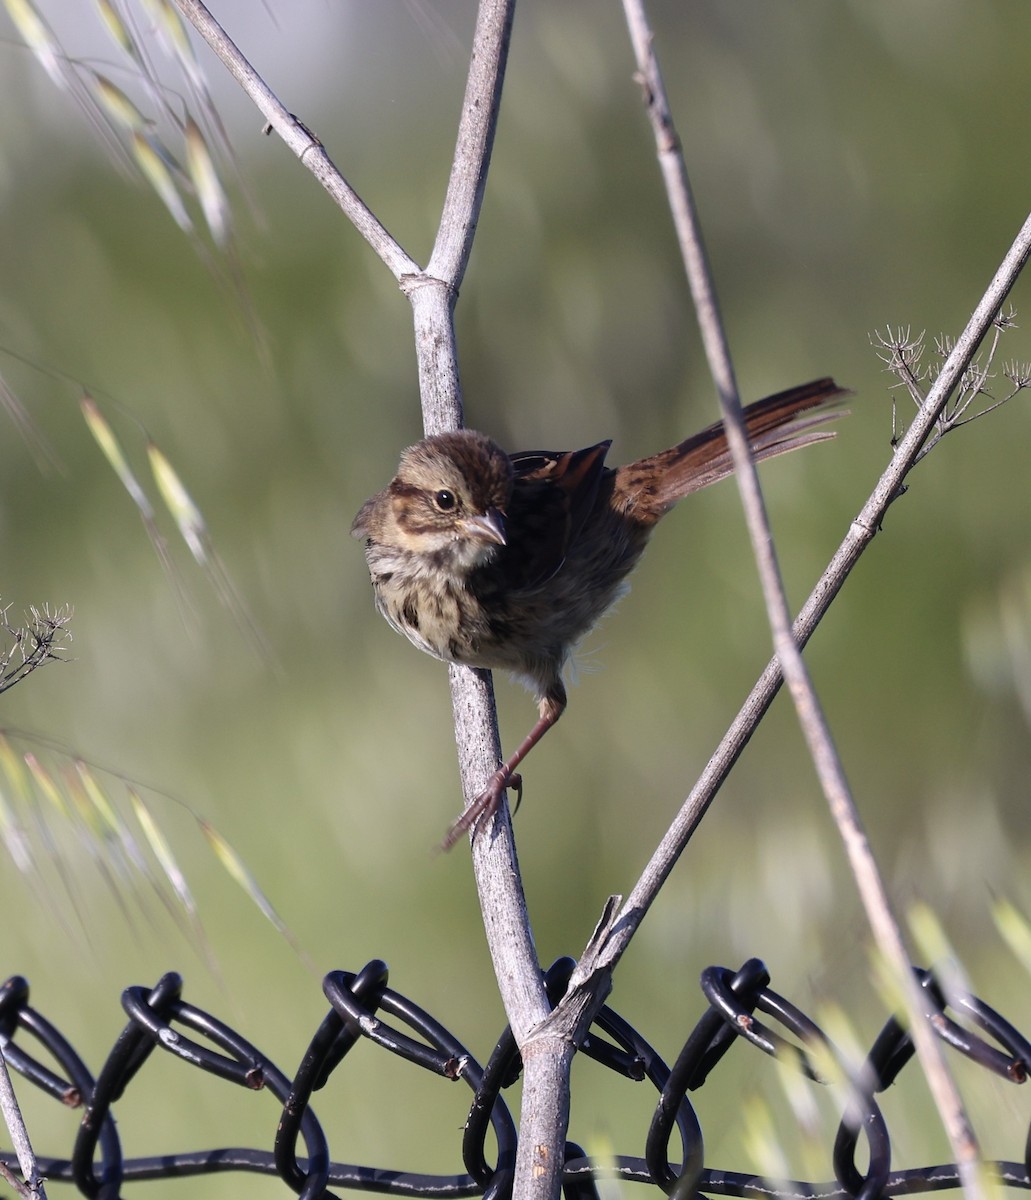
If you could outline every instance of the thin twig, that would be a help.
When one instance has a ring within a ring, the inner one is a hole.
[[[709,366],[715,382],[778,661],[789,690],[821,786],[839,830],[876,942],[902,991],[916,1048],[970,1199],[982,1196],[975,1166],[980,1156],[975,1135],[942,1048],[925,1016],[923,1001],[905,945],[820,703],[800,649],[792,636],[791,617],[756,467],[749,448],[729,348],[681,148],[674,125],[642,0],[624,0],[624,7],[646,93],[664,178]]]
[[[426,432],[458,428],[463,420],[452,316],[453,305],[466,267],[478,219],[492,146],[514,9],[514,0],[485,0],[480,4],[467,87],[451,176],[434,253],[436,274],[430,274],[409,258],[347,184],[316,139],[285,108],[200,0],[175,0],[178,8],[214,51],[279,134],[338,201],[340,207],[401,282],[413,305]],[[466,669],[454,668],[452,676],[462,775],[467,794],[476,795],[500,761],[497,727],[489,681]],[[493,894],[485,905],[496,919],[499,907],[525,926],[523,945],[533,946],[517,872],[513,877],[514,848],[508,847],[508,865],[501,873],[506,881],[516,880],[515,895],[507,883],[501,895]],[[516,1031],[530,1027],[547,1007],[533,956],[533,987],[518,990],[532,999],[528,1005],[508,1007],[512,997],[503,996]],[[485,848],[489,839],[478,839]]]
[[[902,492],[904,483],[949,396],[956,387],[1031,252],[1031,219],[1029,215],[941,370],[912,424],[898,443],[891,460],[799,612],[792,630],[797,645],[804,647],[861,556],[879,530],[889,507]],[[598,957],[598,965],[611,967],[620,957],[708,807],[777,694],[782,681],[778,659],[769,662],[707,764],[695,786],[620,910],[612,919],[610,933]]]
[[[981,1196],[982,1188],[977,1172],[978,1146],[940,1045],[924,1015],[922,997],[834,745],[810,679],[791,622],[760,489],[741,420],[740,401],[684,163],[654,51],[652,34],[640,0],[623,0],[660,159],[708,358],[720,399],[777,652],[773,679],[786,678],[822,787],[840,831],[874,935],[903,992],[915,1045],[941,1116],[968,1196]],[[969,355],[952,354],[947,365],[953,384],[960,379],[1004,297],[993,286],[979,308],[981,326],[976,338],[960,339],[969,342]],[[920,444],[953,389],[939,376],[935,406],[929,402],[921,414],[924,435],[919,437],[912,428],[896,454],[896,462],[906,454],[904,473],[915,460]],[[602,959],[609,972],[616,941],[624,947],[655,893],[645,899],[639,884],[616,923],[620,933]],[[1027,248],[1016,248],[1014,271],[1003,286],[1007,291],[1027,256]],[[766,703],[754,707],[752,717],[760,719]],[[880,522],[865,524],[869,539]],[[884,508],[897,493],[897,487],[884,498]],[[687,841],[678,841],[677,855]]]
[[[484,927],[502,1000],[523,1059],[524,1076],[513,1194],[528,1200],[547,1200],[560,1194],[564,1144],[569,1115],[569,1073],[576,1041],[565,1033],[542,1037],[535,1031],[546,1026],[550,1007],[544,992],[507,809],[505,805],[486,833],[474,839],[472,854]],[[461,425],[462,413],[452,313],[468,260],[480,212],[495,132],[516,0],[481,0],[452,168],[434,251],[424,274],[410,283],[426,432]],[[487,673],[451,665],[449,673],[464,796],[477,797],[501,759],[491,676]]]
[[[20,1195],[46,1200],[46,1193],[22,1114],[13,1087],[3,1050],[0,1046],[0,1108],[18,1160],[24,1183],[15,1179],[8,1168],[8,1182],[17,1188]]]
[[[266,84],[201,0],[174,0],[176,6],[219,58],[268,121],[268,129],[273,129],[322,185],[398,280],[419,271],[418,266],[368,208],[333,163],[319,139],[290,112]]]
[[[930,1081],[968,1194],[981,1194],[976,1168],[977,1145],[935,1036],[926,1021],[905,951],[831,740],[799,652],[859,556],[872,537],[952,391],[959,382],[1031,251],[1031,221],[1029,217],[947,360],[916,419],[900,443],[890,465],[791,630],[775,563],[761,519],[761,501],[748,479],[755,474],[743,435],[731,440],[750,520],[759,523],[752,536],[760,566],[778,653],[755,688],[624,907],[613,919],[609,938],[597,957],[594,968],[611,972],[691,834],[779,687],[783,665],[820,778],[845,842],[873,931],[905,990],[914,1040]],[[728,425],[732,429],[739,407],[730,363],[699,235],[686,175],[653,51],[651,34],[639,0],[623,0],[648,99],[665,179],[675,187],[671,202],[690,277],[698,271],[696,306]]]
[[[410,283],[419,361],[424,420],[427,433],[460,427],[462,414],[452,312],[468,260],[479,215],[494,138],[516,0],[480,0],[452,170],[433,254],[426,272]],[[473,857],[486,932],[506,1012],[519,1043],[548,1010],[520,878],[509,820],[495,821],[491,835],[475,839]],[[449,671],[464,795],[477,796],[501,760],[492,685],[489,674],[452,665]]]
[[[352,190],[315,137],[285,109],[199,0],[175,0],[178,7],[213,49],[282,138],[319,180],[394,274],[412,304],[424,426],[427,434],[461,427],[464,418],[452,314],[477,226],[491,154],[516,0],[480,0],[468,76],[450,179],[433,253],[425,271],[406,254]],[[523,1105],[514,1190],[520,1197],[557,1197],[560,1187],[563,1145],[568,1117],[570,1042],[528,1042],[529,1035],[545,1018],[549,1010],[530,927],[507,809],[504,805],[488,836],[475,839],[473,859],[487,938],[505,1010],[524,1055]],[[500,762],[500,747],[490,674],[454,666],[449,671],[463,791],[467,797],[476,797]]]
[[[452,166],[435,244],[426,270],[429,275],[446,281],[456,294],[464,276],[480,214],[496,129],[515,6],[514,0],[493,0],[480,5]]]

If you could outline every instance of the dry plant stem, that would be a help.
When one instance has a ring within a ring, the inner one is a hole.
[[[505,1010],[524,1058],[523,1096],[514,1190],[516,1195],[546,1197],[559,1194],[563,1146],[568,1120],[570,1043],[532,1042],[531,1031],[548,1017],[549,1007],[541,982],[507,809],[473,841],[473,858],[485,930]],[[480,5],[454,158],[437,238],[425,275],[410,282],[426,431],[431,433],[463,424],[451,314],[469,257],[481,206],[496,124],[514,10],[514,0],[486,0]],[[490,674],[452,666],[449,671],[464,796],[478,796],[501,757]]]
[[[346,181],[329,157],[319,139],[289,112],[254,69],[201,0],[173,0],[176,6],[227,68],[266,119],[269,125],[324,187],[397,279],[419,271],[419,267],[389,233]]]
[[[914,1042],[958,1164],[965,1192],[971,1197],[983,1194],[976,1168],[979,1155],[975,1137],[939,1042],[925,1017],[922,995],[914,979],[905,946],[852,797],[839,758],[791,626],[790,615],[758,480],[741,420],[736,383],[683,158],[673,124],[642,0],[623,0],[659,151],[659,155],[709,362],[717,387],[780,667],[789,688],[823,790],[839,828],[877,944],[894,973],[903,992]]]
[[[860,557],[872,541],[933,429],[938,415],[962,377],[1031,252],[1031,219],[1029,215],[945,363],[907,432],[899,442],[889,464],[799,612],[791,631],[798,647],[804,647]],[[619,912],[613,916],[607,936],[599,940],[596,966],[609,969],[618,961],[705,812],[774,699],[783,679],[776,657],[765,668]]]
[[[426,269],[401,279],[401,285],[412,303],[425,433],[432,434],[459,428],[464,424],[453,317],[459,289],[468,263],[482,202],[496,127],[514,12],[514,0],[486,0],[480,5],[451,171],[434,247]]]
[[[31,1195],[46,1200],[46,1194],[22,1115],[12,1084],[3,1051],[0,1047],[0,1111],[3,1115],[25,1184],[21,1184],[15,1179],[13,1183],[23,1195]]]
[[[401,280],[401,286],[408,296],[412,309],[418,374],[424,427],[427,435],[460,428],[464,424],[453,315],[455,290],[443,281],[419,273]]]
[[[532,1031],[545,1024],[549,1012],[526,908],[507,806],[503,805],[497,817],[474,840],[472,853],[485,931],[505,1010],[525,1064],[513,1195],[543,1200],[560,1195],[564,1143],[569,1113],[569,1071],[575,1044],[568,1038],[535,1037]],[[455,152],[438,234],[427,270],[411,291],[426,432],[457,428],[463,423],[451,316],[470,253],[482,201],[496,125],[514,11],[514,0],[481,0]],[[453,666],[449,670],[463,794],[468,798],[477,796],[502,758],[490,674]]]
[[[504,820],[498,820],[474,840],[473,852],[485,931],[495,967],[505,1009],[518,1044],[523,1048],[534,1028],[548,1015],[549,1007],[541,982],[536,951],[527,915],[514,842],[506,810]],[[500,760],[500,746],[494,714],[494,701],[491,675],[485,671],[472,671],[453,665],[449,666],[463,794],[477,796]],[[492,755],[485,756],[482,750],[483,744],[493,744]]]
[[[446,281],[456,294],[466,269],[480,213],[496,128],[502,87],[514,16],[515,0],[480,0],[468,76],[452,165],[439,228],[426,273]]]
[[[393,272],[412,303],[425,430],[427,434],[460,427],[463,421],[453,319],[454,303],[468,259],[480,209],[495,128],[515,0],[486,0],[480,5],[469,76],[452,171],[433,257],[427,272],[405,254],[347,184],[315,138],[282,105],[200,0],[175,0],[178,8],[215,52],[280,135],[324,185],[348,217]],[[501,759],[489,676],[461,668],[451,668],[462,778],[466,794],[476,795]],[[526,968],[533,947],[512,846],[500,847],[501,841],[511,842],[511,830],[498,823],[491,838],[479,838],[476,845],[496,850],[499,887],[481,898],[493,924],[512,930],[522,924],[520,966]],[[505,994],[515,964],[510,963],[502,981],[503,1000],[518,1038],[548,1010],[535,955],[532,959],[533,987],[511,986]]]
[[[289,147],[316,176],[398,280],[412,305],[424,427],[428,434],[461,427],[463,415],[453,319],[454,306],[469,257],[479,215],[494,136],[514,11],[514,0],[483,0],[479,6],[470,66],[452,169],[434,250],[425,271],[407,255],[345,181],[315,137],[285,109],[199,0],[175,0],[178,8],[213,49]],[[473,857],[485,929],[505,1010],[524,1056],[523,1104],[514,1192],[521,1197],[549,1197],[559,1195],[564,1138],[568,1121],[570,1040],[539,1038],[531,1043],[530,1034],[549,1014],[525,904],[507,809],[474,842]],[[501,760],[490,675],[451,666],[450,679],[463,792],[468,797],[477,795]]]

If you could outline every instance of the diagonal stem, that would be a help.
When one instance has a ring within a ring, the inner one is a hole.
[[[177,8],[197,31],[265,117],[269,125],[317,179],[397,279],[419,272],[419,266],[403,249],[365,204],[336,167],[318,138],[283,105],[228,35],[201,0],[173,0]]]
[[[891,460],[799,612],[792,629],[797,645],[804,647],[858,561],[879,530],[889,507],[901,493],[905,480],[945,404],[962,377],[1031,252],[1031,219],[1029,215],[941,370],[912,424],[900,441]],[[612,925],[602,959],[611,965],[620,957],[705,812],[774,699],[783,679],[776,657],[766,667],[719,744]]]
[[[319,142],[278,100],[200,0],[174,0],[178,8],[204,38],[290,148],[316,176],[391,271],[412,304],[424,428],[429,432],[459,428],[464,421],[453,313],[475,235],[493,145],[516,0],[479,0],[469,72],[452,167],[434,250],[425,271],[405,253],[341,175]],[[473,859],[486,935],[506,1012],[520,1047],[549,1011],[526,907],[507,807],[503,804],[487,835],[475,839]],[[568,1118],[570,1046],[539,1041],[524,1053],[523,1115],[513,1191],[522,1197],[557,1197],[560,1186],[563,1142]],[[500,762],[500,747],[490,674],[453,666],[449,670],[460,769],[465,795],[477,795]]]
[[[783,676],[787,680],[817,772],[840,831],[877,941],[903,989],[914,1041],[957,1160],[966,1194],[980,1196],[977,1143],[940,1046],[926,1018],[905,948],[800,649],[874,533],[938,415],[962,375],[1027,258],[1031,239],[1030,217],[993,280],[888,469],[793,628],[754,467],[740,417],[740,402],[685,166],[641,0],[623,0],[654,129],[659,156],[710,365],[718,389],[778,655],[770,665],[621,912],[614,917],[610,938],[593,965],[607,978],[708,804],[773,698]]]
[[[427,274],[445,281],[456,296],[463,280],[480,214],[495,136],[514,17],[515,0],[484,0],[479,10],[453,160],[436,240],[427,268]]]

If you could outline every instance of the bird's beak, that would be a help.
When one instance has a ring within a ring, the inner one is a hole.
[[[463,520],[462,525],[464,532],[470,536],[503,546],[507,544],[504,515],[496,508],[490,508],[482,515],[475,515],[467,517]]]

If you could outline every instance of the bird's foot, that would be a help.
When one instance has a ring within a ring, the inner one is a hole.
[[[449,851],[456,843],[462,835],[472,830],[473,838],[498,809],[504,791],[511,786],[516,792],[516,802],[513,812],[518,810],[522,800],[522,778],[520,774],[507,771],[503,766],[492,775],[485,789],[470,803],[459,817],[449,827],[440,845],[441,851]]]

